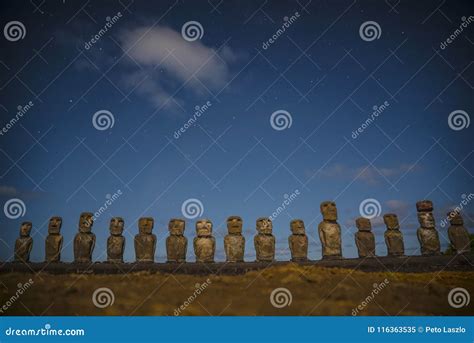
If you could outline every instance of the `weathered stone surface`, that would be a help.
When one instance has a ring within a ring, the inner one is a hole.
[[[256,225],[257,235],[255,235],[254,240],[254,244],[256,252],[256,260],[260,262],[271,262],[275,260],[275,238],[272,234],[272,221],[268,218],[263,217],[256,220]]]
[[[89,212],[83,212],[80,217],[79,224],[79,231],[76,235],[74,239],[74,259],[76,263],[92,263],[92,255],[95,244],[96,239],[95,234],[91,232],[93,224],[93,214]]]
[[[358,251],[359,257],[375,257],[375,237],[371,230],[372,229],[370,220],[368,218],[360,217],[356,219],[356,224],[358,231],[355,235],[355,241]]]
[[[211,221],[207,219],[203,219],[196,222],[196,229],[197,237],[194,238],[193,243],[196,258],[196,262],[209,263],[214,262],[215,248],[215,239],[212,235],[212,230],[213,226]]]
[[[22,222],[19,235],[21,236],[16,240],[15,244],[14,261],[19,262],[29,262],[30,257],[30,253],[32,249],[33,244],[33,240],[31,236],[30,237],[32,226],[32,222]]]
[[[432,202],[428,200],[425,200],[417,202],[416,206],[418,213],[418,220],[420,224],[420,227],[417,231],[417,237],[419,241],[422,255],[436,255],[440,254],[440,242],[438,233],[435,227],[435,222],[434,217],[432,212],[433,208]]]
[[[291,255],[291,260],[295,262],[306,261],[308,260],[308,238],[305,232],[305,226],[303,220],[295,219],[290,222],[290,228],[292,233],[288,238]]]
[[[54,216],[50,218],[48,229],[48,235],[45,241],[45,258],[46,262],[59,262],[63,243],[63,237],[60,232],[62,225],[62,218],[58,216]]]
[[[143,217],[139,219],[138,228],[139,226],[139,232],[134,238],[134,243],[136,258],[136,262],[148,262],[146,263],[154,262],[157,237],[152,233],[154,226],[154,219],[150,217]]]
[[[109,230],[110,234],[107,240],[107,258],[108,262],[115,263],[122,263],[125,246],[125,238],[122,234],[124,229],[124,222],[123,218],[119,217],[115,217],[110,220]]]
[[[337,222],[337,211],[336,204],[331,201],[326,201],[321,203],[320,210],[323,216],[323,220],[318,227],[318,231],[322,246],[322,255],[323,259],[331,258],[336,259],[342,257],[341,240],[341,230],[339,225]]]
[[[226,262],[243,262],[244,258],[245,240],[244,236],[242,234],[242,229],[243,225],[242,218],[238,216],[230,216],[227,220],[227,225],[228,233],[224,239],[224,247],[226,255]]]
[[[404,251],[404,246],[403,235],[400,229],[398,218],[396,214],[390,213],[383,216],[384,222],[387,228],[384,234],[385,241],[387,248],[388,256],[403,256],[405,252]]]
[[[462,217],[459,212],[454,211],[447,214],[451,225],[448,229],[448,233],[449,239],[454,250],[459,254],[464,254],[470,252],[470,241],[469,234],[467,230],[464,226],[464,222]]]
[[[169,221],[168,230],[169,228],[169,235],[166,240],[167,262],[174,263],[181,263],[186,261],[187,245],[187,239],[184,235],[185,227],[185,221],[181,219],[175,218]]]

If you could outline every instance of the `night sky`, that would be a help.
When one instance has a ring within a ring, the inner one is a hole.
[[[32,221],[34,243],[31,260],[43,261],[48,219],[55,214],[63,217],[64,261],[72,261],[72,244],[81,211],[96,212],[108,199],[111,204],[95,221],[93,229],[97,237],[93,260],[105,260],[109,218],[117,215],[125,218],[126,261],[134,261],[133,241],[139,216],[154,216],[157,239],[156,261],[165,261],[165,240],[169,218],[183,217],[182,205],[189,199],[196,199],[203,205],[197,216],[212,219],[217,243],[216,260],[224,261],[223,240],[228,215],[243,216],[247,261],[255,258],[253,243],[256,218],[272,215],[285,200],[293,199],[274,220],[278,260],[288,260],[289,220],[303,218],[310,241],[309,258],[320,259],[322,250],[316,228],[321,219],[319,204],[326,199],[336,201],[343,238],[343,256],[356,257],[354,219],[361,215],[359,207],[366,199],[381,206],[374,214],[398,213],[407,254],[419,254],[415,201],[432,199],[443,251],[448,246],[447,227],[439,225],[450,207],[459,205],[474,192],[473,125],[467,125],[474,110],[474,34],[473,1],[250,1],[58,1],[7,1],[1,3],[0,71],[0,157],[0,199],[3,210],[0,217],[0,260],[10,260],[21,222]],[[387,254],[383,234],[385,228],[380,215],[372,219],[379,255]],[[197,218],[185,219],[189,261],[195,261],[192,246]],[[11,199],[20,199],[25,206],[20,216],[11,214],[3,207]],[[468,201],[462,212],[469,231],[474,227],[474,205]],[[198,30],[194,36],[181,30],[187,23]],[[13,25],[20,29],[19,36],[7,31]],[[371,116],[375,120],[354,134]],[[359,29],[369,21],[367,31]],[[194,125],[185,124],[193,117]]]

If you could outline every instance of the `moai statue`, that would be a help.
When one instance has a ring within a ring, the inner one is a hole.
[[[59,262],[63,243],[63,237],[60,232],[62,225],[62,218],[58,216],[50,217],[48,228],[48,235],[45,242],[45,258],[46,262]]]
[[[450,226],[448,229],[448,235],[452,246],[456,253],[461,254],[466,253],[470,253],[470,241],[469,234],[467,230],[464,226],[464,222],[462,217],[459,212],[455,211],[451,211],[453,212],[448,213],[448,218],[450,222]]]
[[[418,212],[418,220],[420,224],[420,227],[417,231],[417,235],[421,248],[422,255],[436,255],[440,254],[440,242],[438,233],[435,227],[435,223],[432,211],[433,211],[433,205],[431,201],[427,200],[423,200],[416,203],[416,207]]]
[[[242,234],[242,227],[243,225],[242,218],[238,216],[230,216],[227,220],[227,225],[228,233],[224,239],[224,245],[226,256],[226,262],[243,262],[244,258],[245,238]]]
[[[319,224],[318,228],[319,236],[321,241],[322,247],[322,255],[323,259],[338,259],[342,257],[341,244],[341,230],[339,225],[337,222],[337,210],[335,202],[330,201],[326,201],[321,203],[320,210],[323,216],[323,221]]]
[[[154,219],[150,217],[143,217],[139,219],[138,227],[139,225],[139,233],[135,236],[134,241],[136,260],[138,262],[145,262],[150,263],[154,262],[154,258],[155,254],[157,238],[152,232],[154,225]]]
[[[30,253],[32,249],[33,244],[33,240],[30,235],[32,227],[32,222],[22,222],[20,230],[20,237],[16,240],[15,245],[14,257],[14,261],[19,262],[29,262],[30,257]]]
[[[356,224],[358,231],[355,235],[355,240],[358,251],[359,257],[363,258],[366,257],[375,257],[375,239],[374,235],[371,231],[372,228],[370,220],[368,218],[360,217],[356,219]]]
[[[193,242],[196,259],[196,262],[200,262],[207,263],[214,262],[215,248],[215,239],[212,235],[212,228],[213,226],[211,221],[207,219],[203,219],[196,222],[196,229],[197,237],[194,238]]]
[[[167,237],[166,242],[167,258],[167,262],[176,262],[180,263],[185,262],[186,258],[187,248],[187,239],[184,235],[185,227],[185,221],[181,219],[170,219],[168,227],[170,235]]]
[[[307,261],[308,249],[308,238],[305,232],[305,226],[303,220],[295,219],[290,222],[290,227],[292,234],[288,237],[290,252],[291,250],[291,260],[295,262],[302,261]]]
[[[123,257],[125,246],[125,238],[122,234],[124,229],[124,220],[120,217],[115,217],[110,220],[109,230],[110,234],[107,240],[107,261],[113,263],[123,263]]]
[[[256,253],[256,260],[259,262],[270,262],[274,261],[275,257],[275,238],[272,234],[272,221],[268,218],[265,217],[257,219],[256,223],[257,235],[254,236],[254,242]]]
[[[385,241],[387,248],[388,256],[404,256],[404,246],[403,235],[400,229],[398,218],[396,214],[390,213],[383,216],[384,222],[387,228],[384,234]]]
[[[76,263],[92,263],[92,254],[95,244],[96,239],[95,234],[91,232],[93,224],[93,214],[89,212],[83,212],[80,217],[79,224],[79,231],[76,235],[74,239],[74,259]]]

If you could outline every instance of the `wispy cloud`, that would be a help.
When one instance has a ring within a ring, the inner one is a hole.
[[[166,27],[158,27],[152,28],[145,26],[122,32],[119,39],[123,50],[127,52],[130,57],[127,61],[129,72],[125,74],[124,79],[128,86],[136,88],[137,92],[145,96],[155,105],[172,106],[182,101],[173,93],[182,88],[191,91],[196,94],[209,94],[213,90],[218,90],[225,86],[230,78],[230,64],[236,60],[236,56],[230,48],[225,46],[218,51],[205,45],[199,41],[187,42],[178,32]]]

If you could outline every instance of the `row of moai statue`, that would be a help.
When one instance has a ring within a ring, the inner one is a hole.
[[[338,223],[337,209],[334,202],[328,201],[322,203],[320,207],[324,219],[317,228],[322,246],[323,259],[342,258],[341,237],[341,229]],[[425,200],[416,204],[420,226],[417,233],[422,255],[440,255],[440,242],[433,215],[433,205],[431,201]],[[79,230],[74,239],[74,261],[78,263],[91,263],[96,238],[92,232],[93,214],[86,212],[80,215]],[[157,238],[153,233],[154,219],[150,217],[139,218],[139,233],[133,238],[137,262],[154,262]],[[241,217],[232,216],[227,219],[228,234],[223,238],[227,262],[243,262],[244,258],[245,238],[242,234],[243,223]],[[187,250],[187,239],[184,235],[185,221],[181,219],[171,219],[169,223],[169,235],[166,240],[167,262],[185,262]],[[196,236],[193,242],[197,262],[214,262],[215,248],[215,239],[212,234],[212,221],[205,219],[196,221]],[[254,238],[257,261],[268,262],[275,260],[275,238],[272,233],[272,221],[267,218],[259,218],[256,223],[257,234]],[[122,263],[125,245],[125,239],[122,234],[124,229],[124,220],[118,216],[110,220],[110,235],[107,241],[107,262]],[[308,261],[308,241],[303,220],[295,219],[290,222],[291,234],[288,241],[293,261]],[[450,241],[456,253],[470,253],[470,240],[468,232],[463,225],[463,220],[459,212],[450,212],[448,216],[451,226],[447,229]],[[387,228],[384,235],[389,256],[404,256],[404,242],[398,219],[396,214],[386,214],[382,217]],[[355,235],[355,241],[360,257],[375,257],[375,239],[369,219],[361,217],[355,220],[358,231]],[[46,262],[59,262],[63,241],[60,231],[62,223],[61,217],[52,217],[49,222],[48,233],[45,245]],[[32,224],[24,221],[20,230],[20,236],[15,243],[15,261],[28,262],[33,241],[30,235]]]

